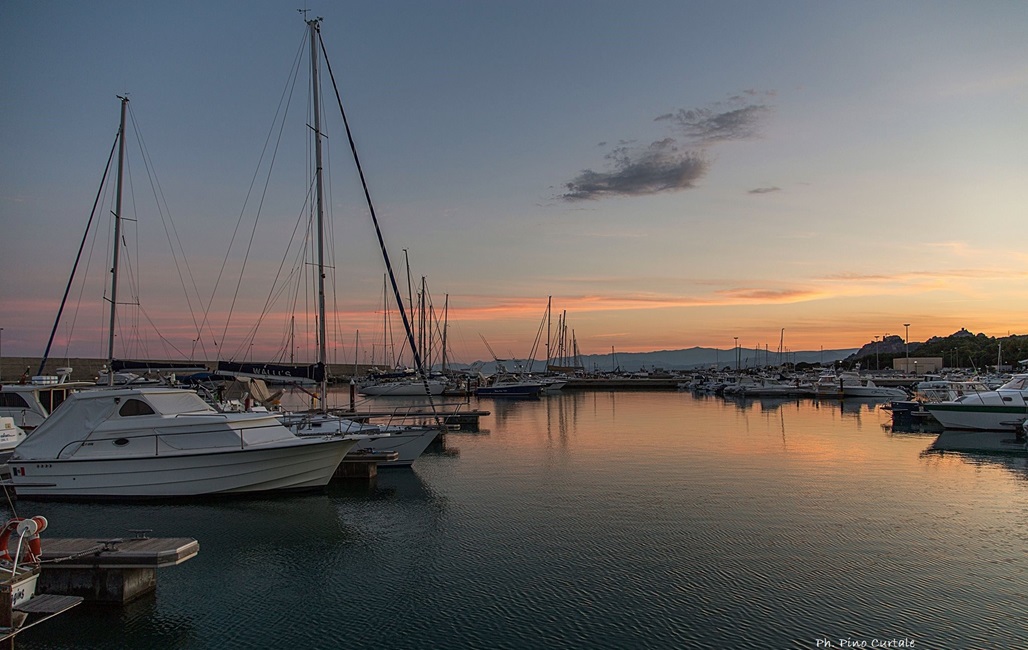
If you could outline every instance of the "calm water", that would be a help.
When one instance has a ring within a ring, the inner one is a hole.
[[[151,528],[154,536],[196,537],[201,554],[180,566],[159,570],[157,594],[123,609],[79,608],[18,636],[19,648],[427,648],[815,648],[831,642],[913,641],[915,648],[1020,648],[1028,634],[1028,465],[1025,458],[923,453],[935,437],[891,432],[888,414],[867,403],[816,403],[809,400],[732,402],[680,393],[586,393],[523,402],[481,401],[483,432],[448,434],[449,452],[423,456],[412,470],[383,471],[374,485],[335,485],[323,494],[190,505],[113,505],[19,503],[20,516],[46,515],[51,536],[129,537],[128,529]]]

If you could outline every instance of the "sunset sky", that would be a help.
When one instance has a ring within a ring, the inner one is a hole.
[[[1028,333],[1028,2],[688,2],[681,0],[385,1],[370,3],[308,3],[312,16],[323,16],[322,33],[392,260],[406,295],[406,254],[415,285],[425,276],[437,312],[448,296],[450,343],[457,360],[490,359],[483,337],[500,357],[528,355],[550,295],[586,354],[703,347],[765,347],[807,350],[856,347],[888,333],[918,341],[964,328],[992,336]],[[294,1],[90,2],[8,0],[0,5],[0,223],[2,227],[0,338],[3,356],[42,354],[118,128],[119,94],[131,97],[125,201],[127,256],[120,301],[140,301],[121,310],[118,356],[181,358],[282,358],[287,335],[309,341],[310,263],[297,253],[307,195],[308,97],[306,27]],[[384,267],[330,86],[324,98],[331,245],[331,361],[365,360],[382,341]],[[106,356],[103,283],[109,266],[109,193],[98,208],[99,231],[89,242],[53,355]],[[292,270],[299,295],[283,280]]]

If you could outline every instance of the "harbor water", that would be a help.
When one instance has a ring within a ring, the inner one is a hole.
[[[178,504],[15,503],[19,516],[45,515],[50,537],[131,538],[131,529],[150,529],[153,537],[194,537],[200,542],[200,555],[182,565],[158,570],[158,592],[122,608],[83,606],[18,635],[19,649],[209,648],[824,648],[830,647],[1019,648],[1028,634],[1028,464],[1025,457],[927,452],[935,435],[893,432],[889,415],[875,401],[733,400],[671,392],[572,392],[531,401],[473,400],[471,405],[489,411],[478,432],[446,434],[446,450],[427,453],[409,470],[382,470],[375,482],[336,483],[323,493]]]

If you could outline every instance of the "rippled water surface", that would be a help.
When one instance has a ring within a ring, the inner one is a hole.
[[[1020,648],[1028,629],[1028,468],[1025,457],[925,453],[935,436],[891,432],[889,414],[866,402],[758,401],[734,402],[679,393],[575,392],[534,401],[483,401],[482,432],[447,434],[447,452],[424,455],[411,470],[383,470],[374,484],[337,484],[325,493],[180,505],[18,503],[19,516],[46,515],[51,537],[126,537],[129,529],[150,528],[153,536],[195,537],[201,554],[180,566],[158,570],[158,593],[124,608],[81,607],[18,636],[19,648],[415,648],[438,647],[523,648],[817,648],[852,643],[914,642],[914,648]]]

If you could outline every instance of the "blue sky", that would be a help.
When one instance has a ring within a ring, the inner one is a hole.
[[[391,2],[312,5],[345,103],[394,264],[408,252],[414,277],[427,276],[437,307],[450,295],[451,344],[464,360],[487,357],[480,334],[501,354],[527,355],[549,295],[568,318],[584,353],[714,346],[777,347],[782,327],[789,349],[854,347],[910,323],[914,341],[966,328],[996,336],[1028,332],[1027,257],[1021,236],[1028,199],[1028,4],[1016,2],[641,2]],[[229,243],[239,215],[252,210],[264,184],[246,198],[296,56],[305,53],[305,26],[294,2],[28,2],[10,0],[0,7],[0,102],[0,216],[5,234],[0,273],[25,279],[3,284],[3,354],[41,353],[117,127],[118,94],[126,94],[202,300],[223,314],[232,300],[235,279],[214,284],[222,265],[237,274],[244,250]],[[355,335],[380,340],[383,268],[337,117],[327,118],[337,331],[351,357]],[[245,276],[222,349],[234,355],[263,305],[303,199],[305,78],[299,79],[292,101],[297,124],[286,127]],[[153,194],[137,149],[131,164],[133,209],[138,212],[139,300],[180,352],[196,337],[159,217],[143,205]],[[98,291],[84,291],[76,329],[62,340],[70,354],[102,355]],[[279,354],[286,306],[276,304],[253,344],[260,356]],[[103,273],[102,235],[89,267]],[[141,354],[172,356],[154,340]]]

